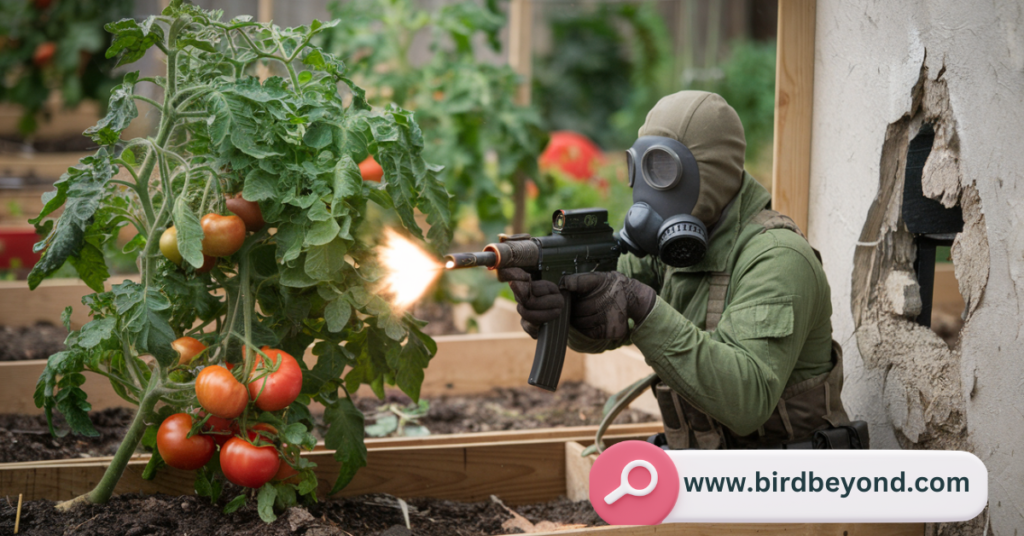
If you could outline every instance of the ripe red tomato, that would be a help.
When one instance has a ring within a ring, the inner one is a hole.
[[[35,8],[41,11],[46,10],[51,4],[53,0],[34,0]]]
[[[266,411],[277,411],[288,407],[299,395],[302,385],[302,371],[296,360],[290,355],[282,351],[264,346],[260,349],[270,358],[270,364],[261,356],[257,356],[257,362],[250,376],[249,391],[251,400],[255,400],[257,408]],[[276,372],[272,372],[262,378],[253,380],[257,376],[265,373],[273,368],[280,362]]]
[[[212,213],[204,215],[200,221],[205,236],[202,241],[202,252],[206,255],[217,257],[224,257],[232,255],[240,249],[244,241],[246,229],[244,221],[240,217],[233,215],[225,216]]]
[[[50,63],[56,51],[57,46],[54,42],[48,41],[38,45],[33,54],[33,63],[38,67],[42,67]]]
[[[192,417],[184,412],[169,416],[160,426],[157,433],[157,448],[164,461],[171,467],[186,470],[194,470],[203,467],[211,458],[215,449],[215,442],[212,437],[200,434],[190,437],[186,437],[193,425]]]
[[[292,467],[286,460],[282,459],[278,472],[274,476],[272,480],[276,482],[282,482],[292,484],[298,484],[300,481],[297,470]]]
[[[180,266],[183,260],[183,258],[179,250],[177,240],[177,232],[175,227],[171,226],[162,233],[159,242],[159,247],[163,255],[172,262]]]
[[[213,415],[227,419],[233,419],[242,414],[248,401],[248,397],[244,385],[237,381],[229,370],[218,365],[206,366],[195,379],[195,389],[198,400],[205,410]]]
[[[558,131],[552,133],[549,143],[539,158],[539,164],[542,169],[556,168],[576,179],[582,181],[590,179],[596,171],[595,167],[603,162],[604,157],[599,147],[585,136],[571,131]]]
[[[364,161],[359,164],[359,169],[363,180],[369,181],[380,182],[383,176],[383,168],[377,163],[372,155],[369,155]]]
[[[212,415],[207,419],[202,432],[214,440],[218,446],[223,446],[232,436],[232,421]]]
[[[204,254],[204,261],[201,267],[197,268],[195,271],[198,273],[206,273],[210,272],[217,263],[218,257],[209,256]]]
[[[246,230],[254,233],[259,231],[266,225],[258,203],[246,200],[239,194],[234,197],[226,199],[226,206],[228,210],[239,217],[244,221]]]
[[[281,462],[277,450],[272,446],[257,447],[238,437],[234,437],[227,441],[221,449],[220,456],[221,469],[228,480],[237,485],[252,488],[258,488],[273,478],[278,472]]]
[[[200,353],[204,351],[207,347],[195,338],[186,336],[175,340],[171,344],[172,348],[179,353],[179,363],[185,365],[189,363]]]

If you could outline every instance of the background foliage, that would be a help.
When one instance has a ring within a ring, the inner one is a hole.
[[[84,99],[97,100],[104,109],[111,89],[120,81],[111,74],[114,63],[102,55],[110,43],[111,35],[103,31],[104,23],[131,15],[133,0],[109,0],[37,1],[6,0],[0,3],[0,101],[19,105],[26,111],[18,127],[23,135],[30,135],[36,128],[40,113],[52,90],[60,90],[65,107],[73,107]],[[33,55],[39,45],[48,42],[56,44],[56,52],[48,64],[40,66],[33,63]]]

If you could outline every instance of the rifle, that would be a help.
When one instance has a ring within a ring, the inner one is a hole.
[[[552,234],[544,237],[532,237],[528,234],[499,235],[499,242],[487,245],[482,252],[456,253],[445,256],[445,269],[459,269],[483,266],[492,269],[519,267],[531,274],[533,280],[546,280],[558,284],[563,276],[578,273],[616,270],[619,256],[626,251],[608,223],[607,210],[599,208],[556,210],[552,217]],[[563,289],[564,306],[557,319],[540,326],[535,355],[528,383],[555,392],[559,381],[565,356],[572,302],[570,293]]]

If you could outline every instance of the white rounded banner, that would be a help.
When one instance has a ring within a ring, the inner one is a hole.
[[[841,450],[752,450],[714,451],[685,450],[667,452],[679,473],[679,494],[674,506],[663,522],[948,522],[972,519],[983,510],[987,502],[988,474],[983,462],[971,453],[955,451]]]

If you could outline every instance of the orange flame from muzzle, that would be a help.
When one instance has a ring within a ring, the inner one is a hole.
[[[390,301],[395,308],[404,310],[419,300],[442,273],[442,264],[419,246],[392,229],[386,227],[384,244],[378,249],[378,260],[387,273],[381,280],[380,293]]]

